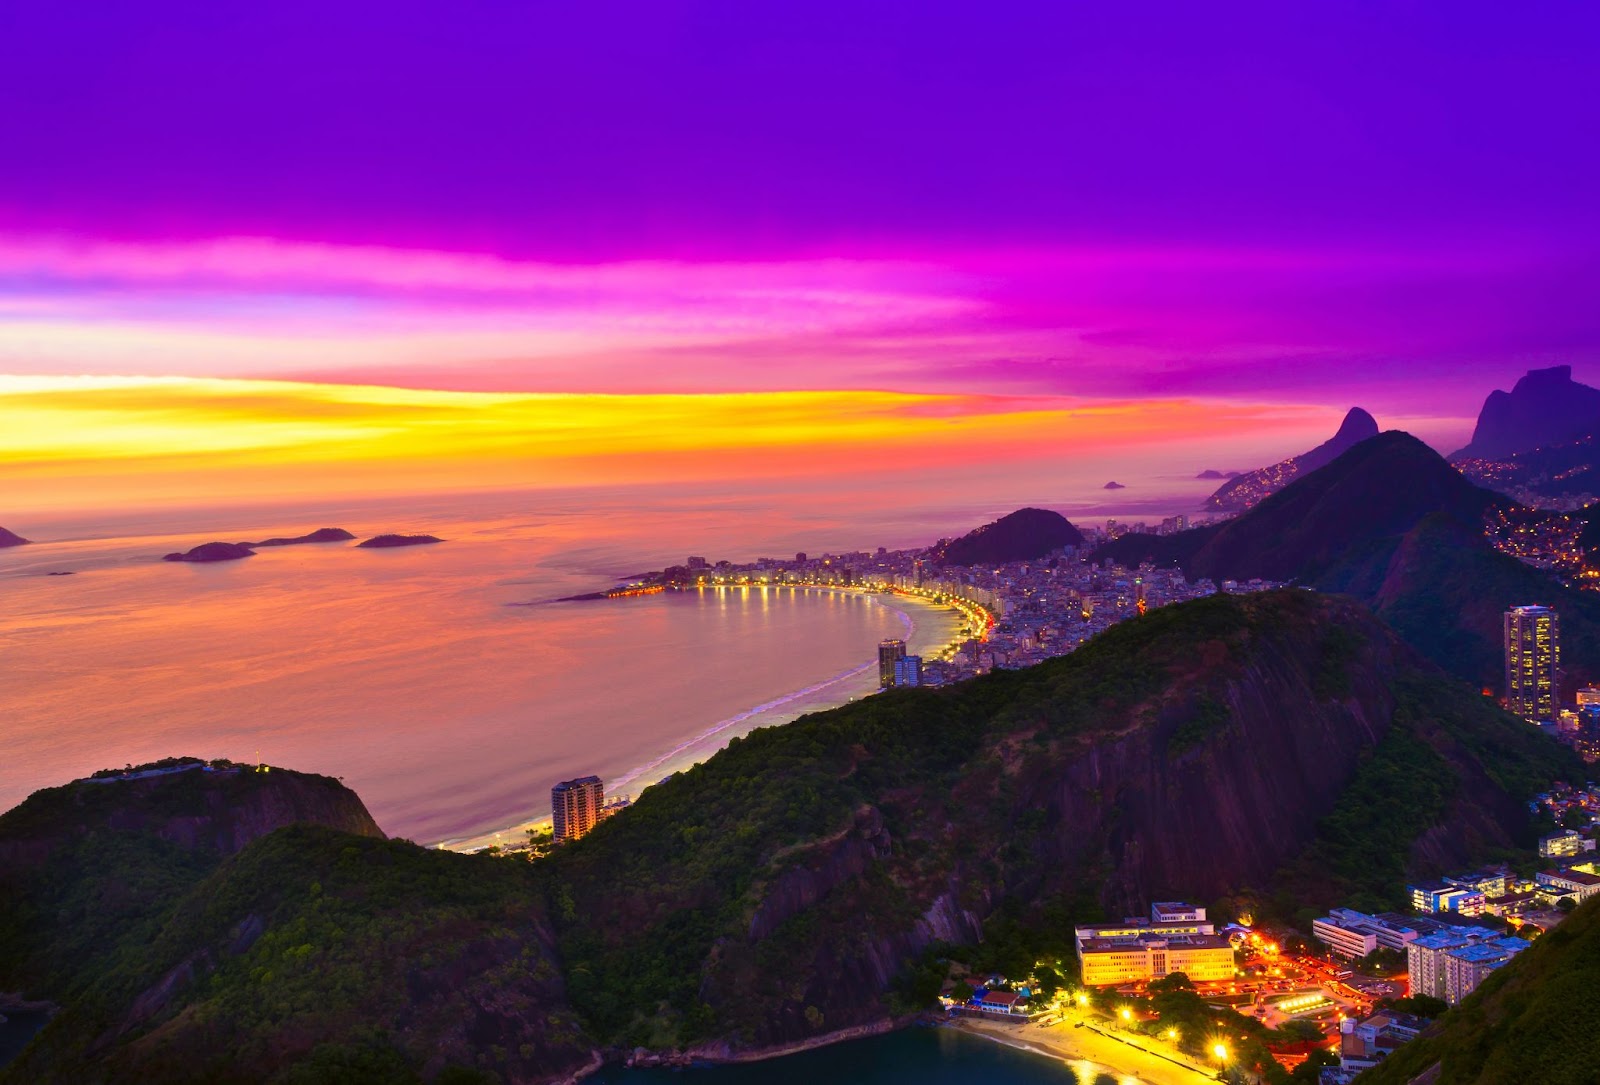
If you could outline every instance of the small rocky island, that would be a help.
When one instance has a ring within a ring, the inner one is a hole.
[[[384,534],[363,541],[358,544],[358,548],[392,548],[431,544],[445,541],[435,536],[422,534],[418,535]]]
[[[12,547],[27,544],[30,540],[25,539],[0,526],[0,548]]]
[[[1118,490],[1126,488],[1125,485],[1113,480],[1106,483],[1103,488],[1107,490]]]
[[[273,547],[315,543],[350,541],[356,539],[355,535],[344,529],[331,527],[319,529],[304,535],[293,537],[276,537],[257,542],[246,542],[238,545],[252,548]]]
[[[176,552],[165,554],[162,560],[171,562],[210,563],[237,560],[254,556],[254,552],[248,545],[216,541],[200,545],[181,553]]]

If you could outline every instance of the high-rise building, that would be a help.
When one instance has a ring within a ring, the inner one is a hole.
[[[1558,696],[1560,659],[1559,622],[1555,611],[1545,606],[1518,606],[1504,613],[1504,640],[1507,708],[1510,712],[1534,723],[1554,723],[1559,709]]]
[[[558,783],[552,789],[554,840],[558,843],[577,839],[591,830],[600,818],[604,802],[603,785],[599,776],[588,776]]]
[[[895,661],[894,666],[893,684],[898,687],[916,687],[922,685],[922,657],[915,655],[907,655]]]
[[[889,639],[880,642],[878,653],[880,688],[889,688],[895,684],[895,669],[897,661],[906,658],[906,647],[904,641],[897,639]]]

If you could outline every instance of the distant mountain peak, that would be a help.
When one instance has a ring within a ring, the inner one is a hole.
[[[0,548],[9,547],[27,544],[29,541],[0,526]]]
[[[1572,380],[1572,366],[1562,365],[1529,371],[1517,381],[1510,392],[1498,389],[1489,393],[1480,412],[1471,442],[1451,455],[1451,459],[1501,460],[1517,453],[1568,441],[1600,429],[1600,390]]]
[[[1347,412],[1334,436],[1314,449],[1267,467],[1240,474],[1222,485],[1207,501],[1207,508],[1243,512],[1296,479],[1329,464],[1350,448],[1379,434],[1379,427],[1373,416],[1363,408],[1353,406]]]
[[[1353,406],[1347,413],[1333,439],[1334,442],[1347,442],[1353,444],[1378,434],[1379,430],[1377,423],[1373,416],[1363,408]]]

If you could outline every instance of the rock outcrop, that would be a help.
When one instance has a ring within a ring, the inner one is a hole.
[[[1518,381],[1510,392],[1495,390],[1485,399],[1470,443],[1451,455],[1450,460],[1503,460],[1514,454],[1570,441],[1600,430],[1600,390],[1572,380],[1571,366],[1563,365],[1530,371]]]
[[[4,528],[0,528],[0,548],[5,548],[28,544],[30,540],[23,538]]]
[[[414,535],[392,534],[383,534],[365,540],[357,545],[361,548],[396,548],[439,543],[445,541],[432,535],[420,534]]]
[[[254,556],[254,552],[249,546],[244,544],[216,541],[197,546],[186,552],[177,552],[165,554],[162,560],[172,562],[211,563],[237,560]]]
[[[307,534],[294,537],[275,537],[256,542],[245,542],[238,545],[253,548],[274,547],[305,544],[346,541],[353,540],[356,536],[343,528],[322,528]]]

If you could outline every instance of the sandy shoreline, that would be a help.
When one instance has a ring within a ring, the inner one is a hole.
[[[1022,1050],[1048,1056],[1069,1064],[1077,1071],[1084,1085],[1089,1085],[1097,1074],[1112,1074],[1120,1085],[1198,1085],[1217,1081],[1216,1071],[1190,1063],[1184,1057],[1156,1053],[1088,1027],[1075,1028],[1070,1022],[1043,1027],[1031,1024],[1017,1025],[977,1018],[954,1018],[947,1026]]]
[[[873,658],[855,667],[798,690],[793,690],[715,724],[617,779],[618,793],[637,797],[636,789],[630,786],[641,776],[683,770],[709,757],[715,750],[697,754],[694,750],[721,736],[726,736],[716,749],[726,744],[726,739],[746,733],[753,728],[739,726],[762,715],[817,694],[830,687],[842,684],[875,667],[878,661]],[[463,852],[480,850],[490,846],[516,846],[526,842],[528,832],[550,830],[553,824],[551,815],[546,815],[473,835],[447,838],[426,845],[437,849]],[[958,608],[918,597],[845,586],[798,584],[781,586],[796,590],[887,596],[897,602],[907,602],[933,610],[960,612]],[[918,628],[915,616],[909,611],[891,603],[884,603],[900,614],[905,627],[902,635],[909,644]],[[835,698],[805,706],[800,715],[843,705],[854,698]],[[947,654],[964,639],[958,636],[938,649]],[[608,782],[608,799],[615,797]]]

